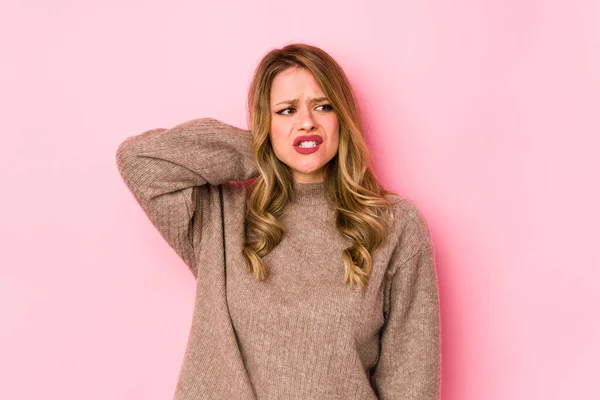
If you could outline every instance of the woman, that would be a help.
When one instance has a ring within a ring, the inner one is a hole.
[[[158,231],[188,266],[197,281],[197,297],[187,347],[174,399],[438,399],[440,395],[440,334],[438,289],[430,231],[422,214],[411,202],[383,189],[371,171],[359,111],[350,85],[341,67],[324,51],[308,44],[291,44],[266,54],[257,67],[248,96],[249,131],[209,118],[194,119],[169,129],[153,129],[127,139],[117,148],[117,164],[123,179]]]

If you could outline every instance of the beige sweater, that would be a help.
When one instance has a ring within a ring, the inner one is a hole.
[[[323,183],[294,184],[294,201],[287,206],[281,221],[285,227],[284,239],[264,259],[268,274],[266,281],[257,282],[246,270],[242,253],[245,235],[244,214],[247,185],[235,181],[246,181],[258,175],[251,151],[250,132],[211,118],[203,118],[185,122],[170,129],[153,129],[125,139],[116,152],[117,165],[122,178],[158,231],[188,266],[198,283],[192,325],[174,399],[400,399],[439,400],[441,384],[441,343],[438,287],[430,232],[423,216],[411,202],[395,195],[390,196],[395,212],[394,226],[383,245],[373,253],[373,268],[366,293],[351,288],[343,282],[344,270],[341,252],[349,243],[335,228],[335,208],[325,196]]]

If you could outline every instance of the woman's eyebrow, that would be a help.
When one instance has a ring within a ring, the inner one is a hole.
[[[274,105],[285,104],[293,104],[297,102],[297,99],[291,99],[293,100],[288,100],[282,101]],[[311,101],[312,103],[328,100],[327,97],[320,97],[316,98],[313,98]]]

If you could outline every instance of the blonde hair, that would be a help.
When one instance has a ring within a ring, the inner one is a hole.
[[[320,87],[329,100],[339,119],[339,142],[337,154],[324,166],[324,185],[326,194],[336,205],[336,227],[340,234],[352,242],[351,246],[343,250],[344,281],[352,287],[359,285],[364,292],[368,283],[372,266],[372,252],[379,247],[387,233],[384,209],[388,211],[387,217],[394,217],[391,205],[384,196],[393,193],[384,189],[372,172],[369,164],[370,158],[364,137],[361,118],[351,85],[339,64],[322,49],[308,44],[296,43],[269,52],[262,58],[255,71],[248,93],[248,111],[249,127],[252,134],[252,148],[259,174],[250,187],[246,207],[245,223],[252,237],[247,237],[243,251],[247,269],[258,281],[266,279],[266,270],[262,259],[281,241],[285,229],[278,220],[293,194],[293,180],[289,167],[276,157],[269,138],[271,123],[270,92],[273,80],[277,74],[291,67],[301,67],[311,72]]]

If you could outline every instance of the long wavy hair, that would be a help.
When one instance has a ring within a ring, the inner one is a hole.
[[[344,267],[344,281],[352,287],[358,284],[364,292],[368,283],[372,266],[372,254],[382,243],[387,233],[386,221],[393,217],[393,210],[385,195],[394,193],[386,190],[377,180],[370,167],[370,157],[364,137],[362,121],[352,87],[340,65],[322,49],[308,44],[294,43],[267,53],[258,64],[249,88],[247,109],[250,129],[252,136],[252,149],[257,165],[259,176],[250,184],[246,205],[245,223],[249,233],[243,251],[247,269],[258,281],[265,280],[267,272],[262,259],[281,241],[285,228],[278,220],[293,195],[293,181],[290,169],[275,156],[269,136],[271,125],[270,93],[273,80],[277,74],[291,67],[301,67],[310,71],[338,116],[339,126],[339,142],[337,154],[325,165],[323,173],[325,193],[336,205],[336,228],[342,236],[350,240],[352,244],[342,252]]]

